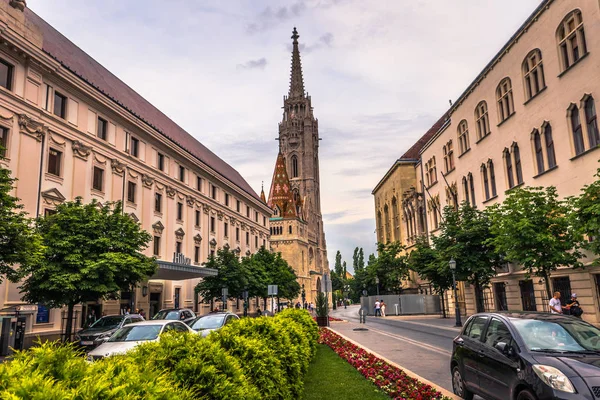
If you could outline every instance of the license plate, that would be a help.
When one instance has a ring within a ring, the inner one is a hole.
[[[87,346],[94,345],[94,342],[92,341],[81,341],[81,345]]]

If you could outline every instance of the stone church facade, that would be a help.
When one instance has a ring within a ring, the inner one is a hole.
[[[299,35],[294,27],[291,74],[289,92],[284,98],[283,116],[279,126],[279,150],[268,199],[268,205],[274,211],[270,221],[270,244],[273,251],[280,252],[296,272],[299,282],[303,287],[306,294],[306,301],[314,303],[323,274],[329,270],[320,201],[320,187],[318,151],[319,145],[318,121],[314,116],[310,97],[304,90],[302,71],[298,41]]]

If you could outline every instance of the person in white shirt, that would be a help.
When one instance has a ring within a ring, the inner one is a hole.
[[[381,316],[381,304],[379,300],[378,299],[375,303],[375,316]]]
[[[551,311],[552,314],[561,314],[562,312],[562,307],[560,299],[561,295],[560,292],[555,292],[553,298],[551,299],[550,300],[549,304]]]

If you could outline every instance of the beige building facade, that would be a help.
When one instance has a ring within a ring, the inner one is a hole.
[[[32,218],[51,213],[58,203],[81,196],[86,203],[96,198],[99,202],[122,201],[126,212],[154,237],[145,254],[157,256],[159,270],[149,281],[141,283],[134,293],[124,293],[121,299],[85,304],[78,308],[80,325],[81,315],[93,310],[97,315],[119,313],[128,307],[143,308],[149,316],[161,308],[188,307],[202,313],[209,313],[208,305],[200,304],[193,290],[201,277],[217,273],[200,266],[218,248],[228,245],[242,255],[248,255],[268,245],[270,209],[253,190],[240,174],[26,7],[23,1],[0,0],[0,144],[6,149],[0,161],[18,179],[14,192]],[[0,310],[20,309],[27,317],[27,337],[57,335],[60,331],[63,311],[38,305],[26,305],[21,301],[18,286],[5,280],[0,285]],[[232,302],[229,307],[238,312],[236,304]]]
[[[544,0],[510,40],[469,86],[449,110],[447,119],[420,149],[415,171],[416,178],[422,180],[420,191],[425,198],[425,217],[428,235],[435,235],[441,219],[440,211],[444,206],[465,201],[482,208],[502,202],[510,189],[521,186],[555,186],[561,197],[577,195],[583,186],[592,182],[598,166],[600,137],[596,114],[597,102],[600,98],[600,63],[596,54],[600,49],[600,4],[596,1],[574,0],[562,1]],[[498,273],[484,293],[485,308],[496,310],[548,310],[544,282],[537,278],[528,280],[519,266],[510,265]],[[584,311],[583,319],[600,324],[600,269],[590,266],[590,258],[582,261],[589,265],[582,271],[565,266],[552,273],[550,287],[567,297],[576,292]],[[473,288],[460,284],[458,300],[464,312],[472,314],[475,310]],[[402,237],[402,242],[410,246],[410,234]]]

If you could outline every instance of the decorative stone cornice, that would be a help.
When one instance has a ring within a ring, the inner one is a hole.
[[[219,220],[223,220],[224,214],[222,211],[218,210],[217,211],[217,216]]]
[[[41,123],[33,120],[25,114],[19,114],[19,118],[18,121],[21,133],[27,134],[33,137],[38,141],[41,141],[44,135],[48,134],[48,127]]]
[[[86,161],[91,153],[91,146],[88,146],[84,144],[78,140],[73,140],[72,145],[73,155]]]
[[[153,232],[157,235],[161,235],[164,229],[164,225],[160,222],[162,221],[158,221],[152,225]]]
[[[234,250],[234,251],[238,256],[241,252],[241,250],[239,246],[237,246]]]
[[[145,187],[151,188],[155,180],[154,178],[149,175],[145,174],[142,174],[142,179],[141,177],[142,182]]]
[[[181,228],[180,228],[175,231],[176,239],[179,240],[183,240],[185,233],[183,229]]]
[[[211,247],[211,248],[215,248],[217,244],[217,242],[213,237],[209,243]]]
[[[111,166],[113,173],[119,175],[123,175],[125,170],[126,166],[123,162],[122,164],[118,159],[112,159],[111,162]]]
[[[246,252],[246,256],[250,256],[251,254],[250,250],[247,250]]]
[[[237,219],[234,217],[230,217],[230,222],[232,226],[235,226],[237,223]]]
[[[200,243],[201,245],[202,238],[203,237],[199,234],[196,234],[193,238],[194,242],[199,245]]]
[[[66,200],[65,196],[62,195],[58,189],[54,188],[41,192],[41,195],[44,200],[45,204],[57,205],[62,203]]]
[[[194,207],[194,206],[196,202],[195,198],[191,196],[187,196],[186,198],[186,202],[189,207]]]
[[[252,227],[250,229],[251,234],[256,234],[257,232],[256,228]]]
[[[130,213],[129,215],[136,223],[139,222],[139,218],[137,217],[135,213]]]
[[[167,194],[169,198],[174,198],[177,192],[176,189],[170,186],[167,186],[166,191]]]
[[[204,204],[203,207],[203,209],[204,213],[208,215],[210,213],[211,207],[208,205]]]
[[[241,229],[243,230],[247,230],[247,224],[243,222],[241,222]]]

